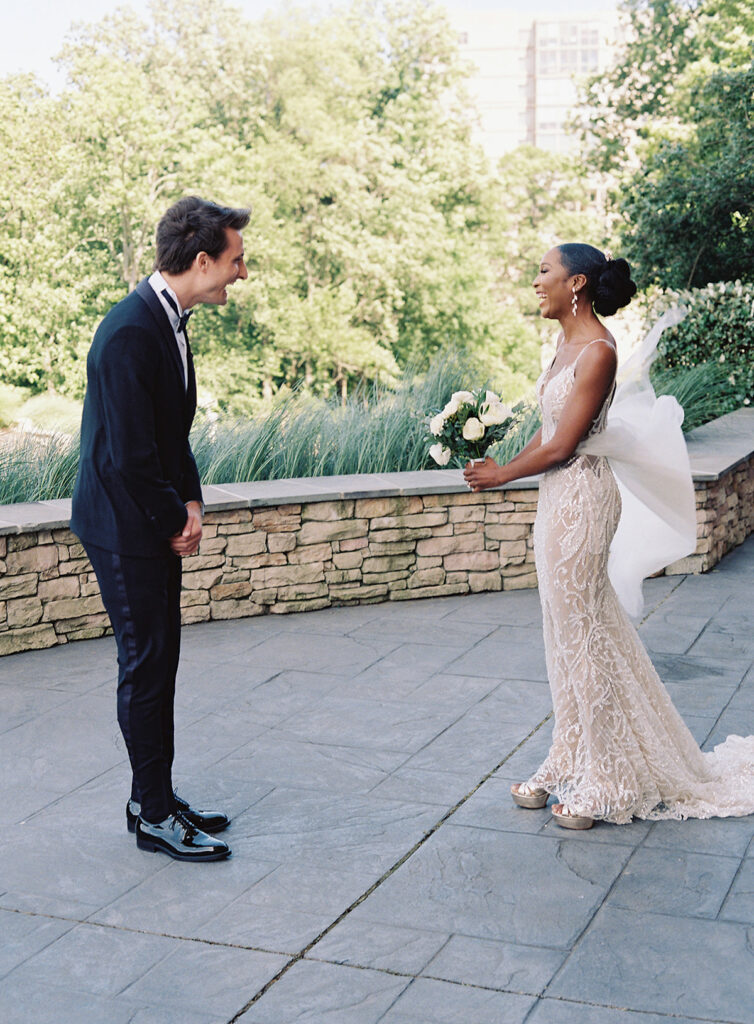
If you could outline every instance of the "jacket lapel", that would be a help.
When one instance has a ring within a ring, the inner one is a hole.
[[[182,389],[186,391],[183,366],[174,332],[167,315],[160,301],[156,295],[147,278],[144,278],[137,287],[136,291],[140,298],[145,302],[153,316],[163,339],[167,345],[169,356],[180,379]],[[190,380],[192,372],[188,375]]]
[[[196,380],[191,347],[187,339],[187,378],[186,397],[188,417],[189,423],[191,423],[196,410],[197,396]]]

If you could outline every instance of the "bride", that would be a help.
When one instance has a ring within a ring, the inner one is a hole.
[[[640,373],[616,390],[617,358],[615,340],[598,319],[628,304],[636,289],[626,260],[609,258],[590,245],[571,243],[552,248],[543,258],[534,284],[543,316],[562,324],[554,360],[536,384],[543,427],[514,459],[501,467],[489,457],[463,470],[472,491],[504,485],[520,477],[542,474],[534,533],[535,556],[543,614],[545,650],[555,718],[552,745],[543,764],[528,781],[512,786],[512,798],[520,807],[543,808],[552,793],[560,800],[552,809],[554,821],[567,828],[589,829],[597,819],[624,825],[634,817],[649,819],[745,815],[754,812],[754,737],[731,736],[711,753],[702,753],[671,701],[628,617],[641,611],[641,578],[694,550],[696,532],[693,487],[680,425],[683,412],[673,398],[655,398],[648,379],[646,349],[654,350],[664,323],[660,323],[640,352]]]

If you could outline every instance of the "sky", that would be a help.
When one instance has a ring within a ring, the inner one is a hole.
[[[60,49],[72,23],[77,21],[92,22],[124,5],[142,13],[147,11],[150,0],[16,0],[1,0],[3,33],[0,39],[0,76],[16,72],[33,72],[55,89],[63,83],[52,59]],[[452,13],[461,13],[465,10],[521,10],[521,0],[446,0],[445,5]],[[279,6],[277,0],[228,0],[235,6],[242,9],[245,15],[252,20]],[[533,18],[564,11],[564,0],[528,0],[527,7]],[[581,13],[603,9],[610,0],[577,0],[573,7]],[[341,6],[328,0],[303,0],[299,6],[326,10],[331,6]]]

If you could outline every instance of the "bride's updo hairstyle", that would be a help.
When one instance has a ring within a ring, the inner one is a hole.
[[[599,250],[591,245],[580,243],[566,243],[557,247],[560,254],[561,261],[569,275],[582,274],[587,278],[586,291],[596,313],[602,316],[609,316],[628,304],[638,289],[632,279],[629,264],[625,259],[609,259]]]

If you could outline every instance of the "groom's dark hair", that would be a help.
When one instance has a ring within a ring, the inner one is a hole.
[[[249,223],[250,209],[224,207],[195,196],[190,196],[180,200],[168,209],[157,225],[155,269],[178,275],[189,269],[198,253],[205,252],[213,259],[217,259],[225,249],[227,244],[225,229],[230,228],[240,231]]]

